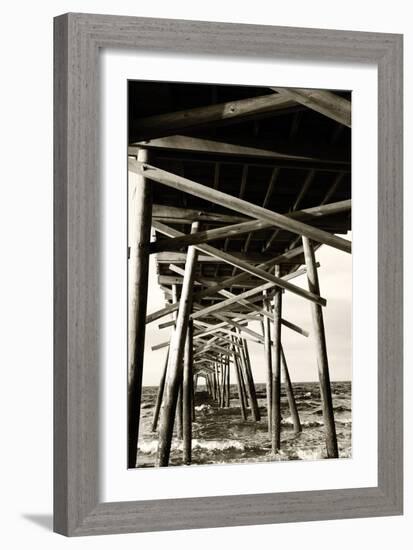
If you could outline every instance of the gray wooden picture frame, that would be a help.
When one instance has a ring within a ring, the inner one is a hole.
[[[402,35],[390,34],[187,21],[83,14],[65,14],[54,19],[55,58],[54,119],[54,468],[54,530],[69,536],[229,526],[402,514],[403,497],[402,396],[402,54]],[[263,58],[279,57],[377,64],[378,70],[378,459],[378,487],[362,488],[126,502],[101,502],[99,494],[99,317],[100,303],[99,274],[100,259],[99,114],[99,50],[106,47],[143,49]]]

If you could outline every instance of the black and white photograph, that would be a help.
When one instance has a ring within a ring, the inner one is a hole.
[[[128,90],[128,468],[140,468],[297,460],[347,459],[352,457],[352,332],[351,179],[351,91],[306,89],[130,80]]]

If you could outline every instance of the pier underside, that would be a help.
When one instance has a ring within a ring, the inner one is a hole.
[[[294,331],[303,338],[312,338],[318,368],[326,457],[338,458],[338,452],[323,315],[327,304],[319,284],[315,253],[320,246],[330,246],[346,254],[351,253],[351,242],[345,237],[351,227],[351,98],[350,92],[133,81],[129,83],[129,228],[128,232],[129,324],[128,466],[132,468],[137,464],[145,326],[154,322],[166,333],[165,341],[152,349],[168,348],[167,359],[160,379],[152,427],[158,435],[157,466],[168,466],[173,436],[182,439],[182,464],[192,463],[192,424],[195,419],[194,392],[201,378],[210,401],[222,409],[230,407],[231,384],[236,384],[240,419],[259,422],[261,417],[254,377],[254,362],[249,350],[249,342],[259,343],[265,350],[267,368],[266,399],[268,437],[274,457],[281,449],[281,391],[286,395],[295,432],[301,431],[300,415],[289,375],[295,365],[287,365],[282,343],[284,331]],[[293,293],[308,304],[313,321],[310,335],[283,307],[283,293]],[[149,256],[156,257],[158,283],[164,294],[164,307],[156,311],[147,311]],[[307,286],[296,285],[298,278],[307,278]]]

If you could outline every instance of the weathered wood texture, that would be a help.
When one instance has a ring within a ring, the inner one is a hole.
[[[186,338],[184,356],[183,379],[182,391],[183,393],[183,460],[185,464],[190,464],[192,457],[192,415],[193,403],[192,405],[193,393],[192,383],[193,375],[193,322],[189,320]]]
[[[180,130],[199,126],[213,122],[226,120],[235,118],[240,119],[248,116],[271,112],[275,110],[284,109],[293,105],[294,101],[278,93],[274,93],[267,96],[250,98],[242,100],[221,104],[217,104],[180,111],[163,115],[159,115],[136,120],[135,123],[137,130],[140,134],[138,138],[133,131],[133,139],[147,139],[156,136],[161,136],[172,135]]]
[[[282,303],[282,292],[278,290],[274,295],[273,302],[273,331],[272,364],[271,415],[271,443],[272,453],[275,454],[280,450],[281,444],[281,325]],[[279,268],[276,267],[275,273],[279,275]]]
[[[242,199],[230,196],[220,191],[211,189],[198,183],[148,164],[129,159],[129,169],[141,175],[145,173],[145,177],[163,184],[186,192],[208,201],[225,206],[242,214],[252,216],[269,222],[281,228],[299,235],[304,235],[318,242],[329,245],[340,250],[351,253],[351,243],[344,239],[328,233],[308,225],[298,220],[293,219],[248,202]]]
[[[151,182],[132,173],[129,180],[129,242],[130,256],[128,264],[128,373],[129,377],[128,388],[128,468],[136,467],[137,448],[139,429],[143,369],[144,344],[145,340],[147,294],[148,288],[149,249],[151,222]],[[145,150],[140,150],[137,158],[146,161],[149,153]]]
[[[190,315],[192,307],[192,301],[194,270],[196,263],[197,252],[195,248],[189,246],[185,273],[176,321],[176,326],[172,336],[170,344],[166,383],[165,385],[163,402],[161,408],[159,432],[159,441],[157,455],[157,465],[163,467],[168,466],[172,439],[172,434],[178,396],[179,388],[182,383],[183,360],[185,343]],[[198,222],[194,222],[192,226],[193,231],[198,230]]]
[[[327,456],[330,458],[338,458],[338,450],[332,398],[327,350],[322,308],[316,306],[311,308],[313,324],[313,339],[316,352],[320,390],[322,404],[324,425],[326,440]],[[303,236],[303,243],[307,269],[308,286],[312,292],[319,293],[320,291],[313,246],[310,240]]]
[[[311,108],[318,112],[343,124],[346,126],[351,127],[351,105],[349,101],[333,93],[326,90],[288,89],[272,88],[281,93],[285,98],[289,98]]]
[[[302,431],[302,428],[298,410],[292,385],[288,367],[285,356],[283,347],[281,345],[281,371],[284,378],[284,383],[290,410],[292,420],[295,433],[298,433]]]

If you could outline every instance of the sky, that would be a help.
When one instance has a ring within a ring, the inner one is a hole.
[[[316,252],[316,260],[321,264],[318,269],[321,295],[327,300],[327,305],[323,310],[331,380],[351,380],[352,374],[352,255],[323,245]],[[282,342],[292,382],[317,381],[317,367],[315,351],[312,335],[311,302],[288,291],[283,293],[282,316],[310,332],[308,339],[282,326]],[[173,318],[171,315],[147,325],[146,329],[143,386],[158,385],[166,357],[167,347],[152,352],[151,346],[169,340],[172,328],[159,329],[157,324]],[[149,314],[165,306],[164,295],[159,286],[157,280],[155,257],[151,255],[149,272],[148,311]],[[255,382],[260,383],[266,381],[266,371],[263,345],[248,342],[252,369]],[[292,281],[295,285],[308,289],[306,276],[302,275]],[[248,325],[251,329],[261,333],[261,325],[257,322],[253,322]],[[234,381],[234,374],[231,369],[232,380]],[[352,238],[349,232],[346,238]]]

